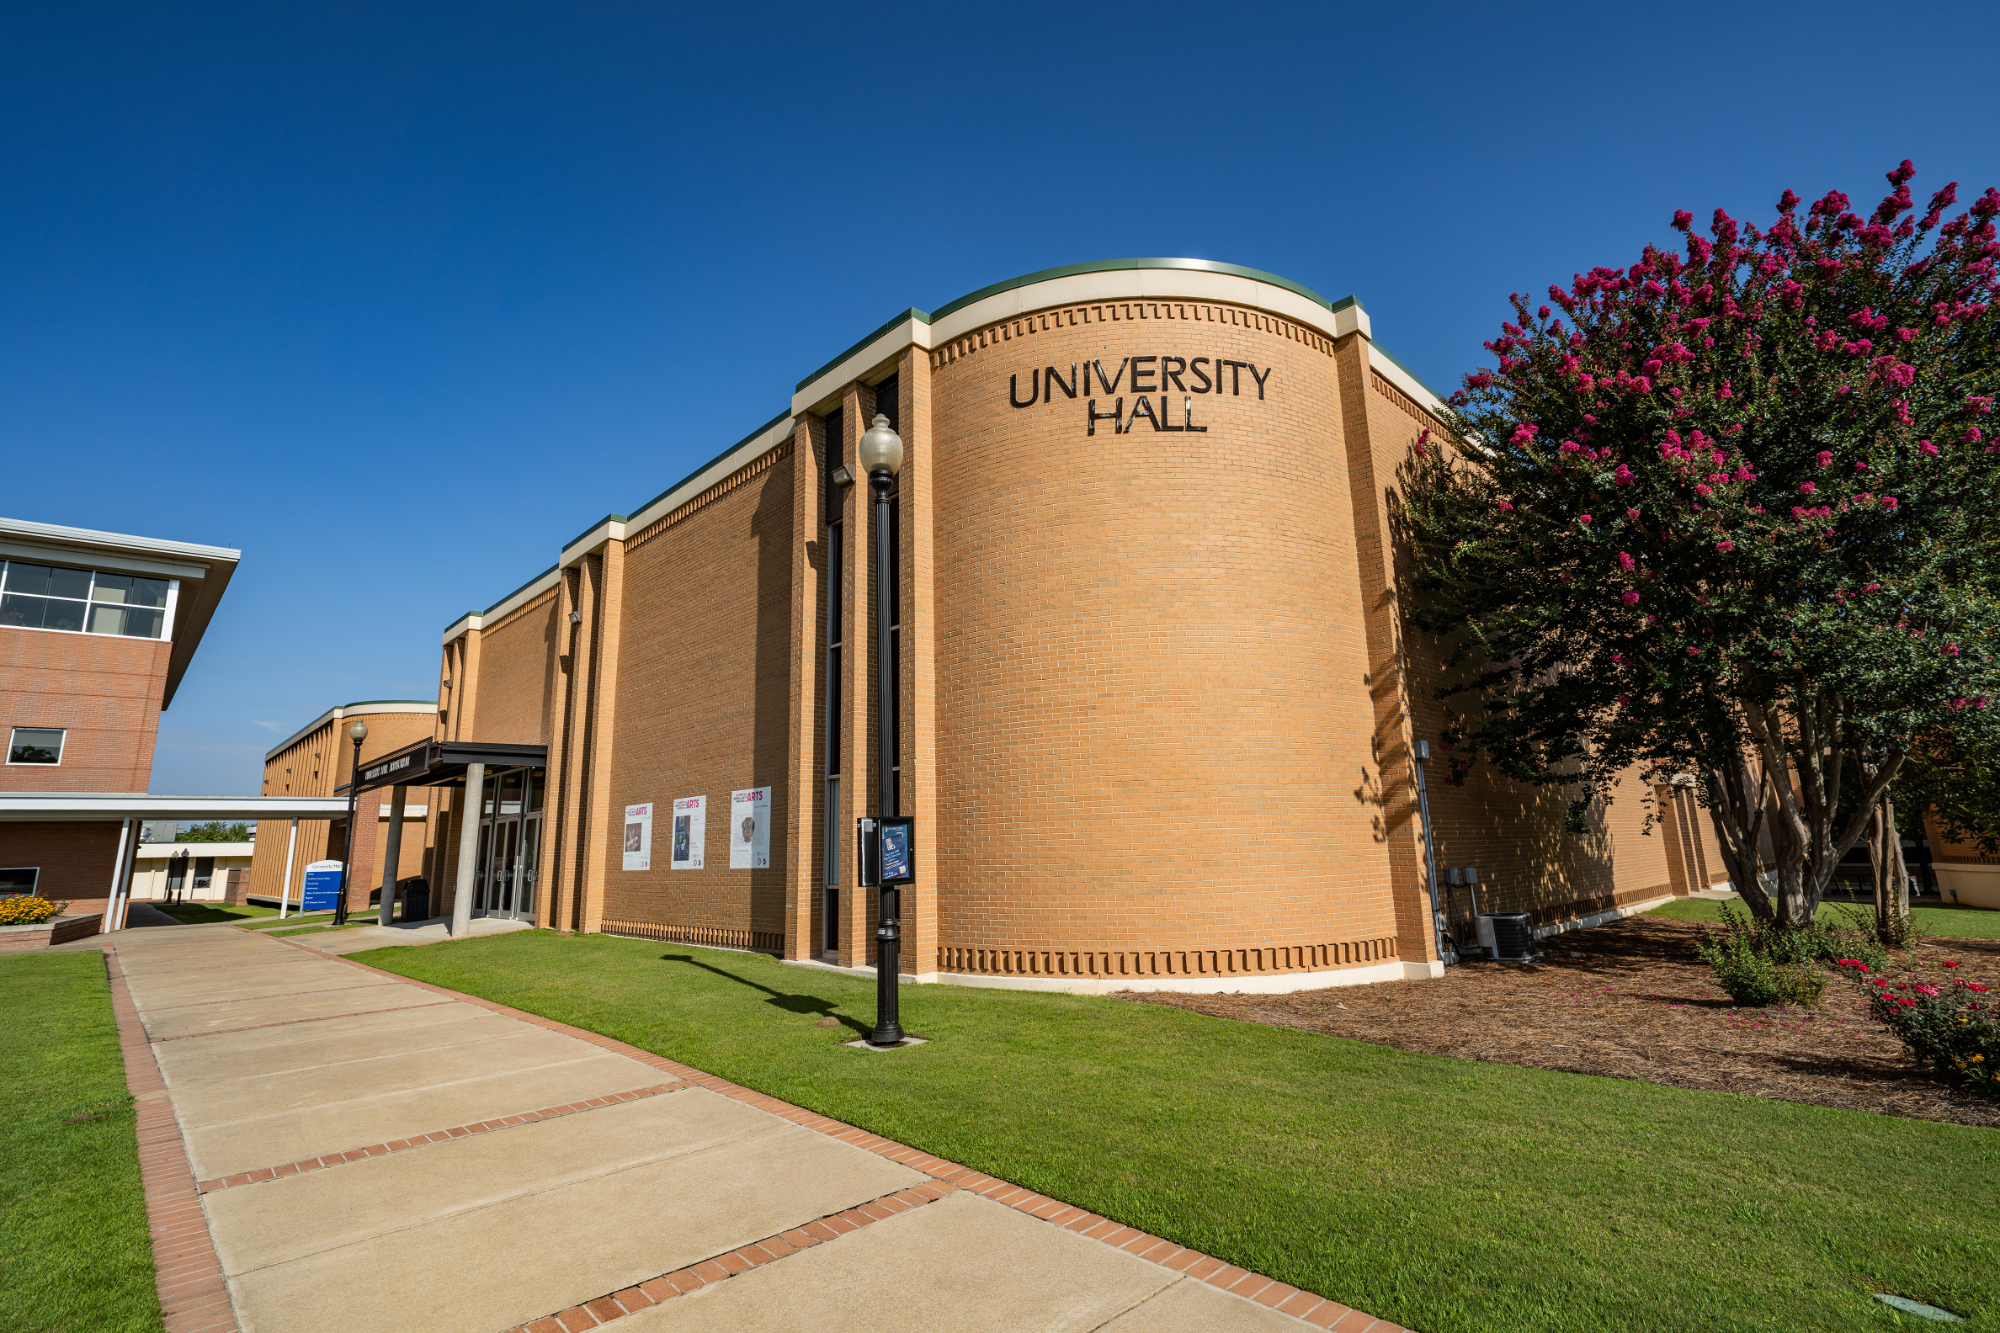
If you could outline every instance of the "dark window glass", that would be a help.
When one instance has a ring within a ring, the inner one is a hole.
[[[827,772],[830,777],[841,773],[841,713],[842,699],[841,650],[836,647],[829,649],[826,695],[828,713],[827,738]]]
[[[841,667],[844,630],[844,525],[834,523],[826,531],[827,631],[826,684],[823,694],[827,702],[825,737],[827,776],[837,776],[841,771]]]
[[[0,625],[155,638],[162,637],[169,582],[164,580],[10,561],[6,568],[4,595],[0,595]]]
[[[43,628],[73,631],[84,630],[87,602],[51,598],[46,601],[46,612],[43,623]]]
[[[899,376],[893,375],[876,386],[875,391],[875,412],[887,417],[892,428],[900,431],[898,403],[899,399]]]
[[[888,592],[890,622],[892,629],[900,625],[900,510],[899,495],[892,494],[889,506],[889,550],[891,574]]]
[[[8,762],[16,764],[56,765],[60,762],[65,734],[64,729],[16,727],[12,730]]]
[[[824,417],[824,448],[825,472],[824,519],[830,523],[838,522],[842,511],[842,487],[832,480],[833,475],[844,462],[843,412],[837,410]]]
[[[831,646],[843,642],[843,527],[834,524],[828,531],[826,540],[827,616],[827,641]]]
[[[0,596],[0,625],[42,628],[48,605],[47,598],[10,593]]]
[[[8,867],[0,869],[0,895],[21,894],[31,894],[35,892],[38,873],[38,867]]]
[[[167,581],[128,575],[115,575],[98,573],[90,595],[93,602],[146,607],[165,607],[168,587]]]
[[[886,669],[889,686],[889,716],[883,720],[893,759],[890,776],[889,808],[884,814],[895,815],[900,813],[900,593],[899,496],[890,498],[888,527],[889,537],[889,649]]]

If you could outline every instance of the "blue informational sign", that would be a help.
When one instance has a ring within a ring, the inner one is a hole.
[[[301,912],[330,911],[336,909],[339,899],[343,875],[343,864],[339,861],[328,860],[309,864],[305,868]]]
[[[880,868],[879,883],[887,887],[914,882],[913,820],[908,817],[892,817],[880,820]]]

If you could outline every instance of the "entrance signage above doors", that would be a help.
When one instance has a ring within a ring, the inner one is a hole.
[[[1018,410],[1052,403],[1057,390],[1070,400],[1085,399],[1087,436],[1095,436],[1098,421],[1110,421],[1113,434],[1129,433],[1142,418],[1149,422],[1154,432],[1206,432],[1209,427],[1193,422],[1192,397],[1206,394],[1245,396],[1244,381],[1246,371],[1259,401],[1264,400],[1272,367],[1258,368],[1254,363],[1207,356],[1186,357],[1162,354],[1122,358],[1113,372],[1106,373],[1102,358],[1071,364],[1066,377],[1054,366],[1030,369],[1030,392],[1024,399],[1019,393],[1019,372],[1009,376],[1009,405]],[[1128,415],[1123,395],[1115,397],[1109,411],[1099,411],[1092,378],[1105,398],[1119,394],[1121,384],[1134,399]],[[1149,394],[1159,396],[1157,409]],[[1172,404],[1171,398],[1181,397],[1181,404]]]
[[[343,876],[343,863],[335,859],[311,863],[305,867],[303,893],[300,909],[301,913],[334,910],[338,904]]]

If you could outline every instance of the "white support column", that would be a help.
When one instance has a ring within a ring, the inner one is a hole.
[[[133,822],[129,816],[122,820],[120,840],[107,895],[105,910],[100,925],[100,931],[108,931],[114,928],[113,924],[116,920],[121,886],[126,866]]]
[[[284,878],[281,886],[279,920],[285,920],[293,871],[299,819],[295,817],[290,822],[290,828]]]
[[[397,785],[393,788],[389,816],[390,824],[384,856],[378,924],[386,926],[391,924],[394,914],[396,887],[399,874],[400,846],[407,794],[407,785]]]
[[[469,933],[479,837],[482,822],[485,767],[481,762],[467,765],[464,805],[460,815],[459,846],[451,930],[452,937],[463,938]]]

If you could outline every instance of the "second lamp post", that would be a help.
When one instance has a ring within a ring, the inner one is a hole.
[[[355,840],[355,828],[358,806],[358,772],[360,751],[369,731],[366,723],[358,720],[349,729],[348,733],[353,745],[353,755],[350,773],[348,817],[339,896],[335,908],[334,925],[345,925],[348,914],[348,894],[353,878],[352,856]]]
[[[878,815],[896,815],[895,765],[896,761],[895,682],[892,675],[891,604],[892,579],[896,578],[890,539],[890,493],[904,460],[904,443],[884,415],[878,413],[858,444],[857,461],[873,492],[873,515],[876,640]],[[879,906],[876,948],[879,1020],[867,1040],[872,1045],[896,1045],[904,1039],[899,1012],[900,936],[898,914],[900,893],[896,886],[884,884],[877,889]]]

